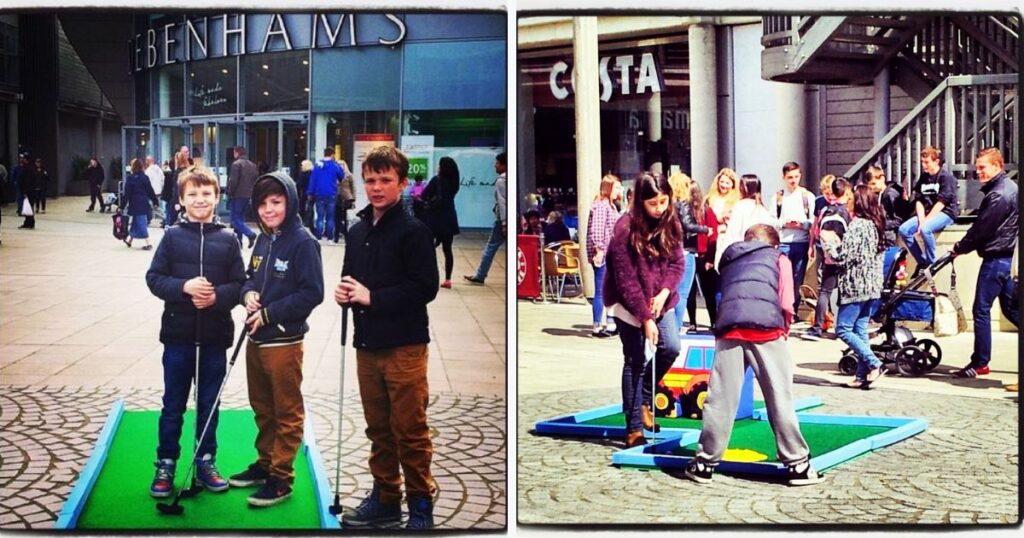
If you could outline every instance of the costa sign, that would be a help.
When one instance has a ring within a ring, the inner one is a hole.
[[[601,57],[598,72],[601,90],[600,99],[604,102],[609,102],[616,90],[621,96],[661,93],[663,86],[652,52]],[[563,61],[558,61],[552,67],[549,74],[549,85],[552,95],[558,100],[565,100],[573,93],[572,70],[570,65]],[[635,73],[636,79],[635,87],[631,84]],[[613,70],[617,72],[613,81]]]

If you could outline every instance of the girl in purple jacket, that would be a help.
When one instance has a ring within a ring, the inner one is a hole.
[[[684,269],[681,226],[670,202],[672,190],[666,179],[643,174],[637,179],[631,209],[617,223],[607,251],[607,273],[604,284],[604,303],[615,317],[624,354],[622,381],[623,406],[627,427],[626,444],[633,447],[644,443],[643,429],[656,431],[651,410],[651,375],[659,382],[674,361],[680,350],[678,324],[673,309],[679,299],[676,291]],[[644,358],[646,342],[657,343],[653,370]]]

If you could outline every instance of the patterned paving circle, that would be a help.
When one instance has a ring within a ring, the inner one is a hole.
[[[92,451],[112,403],[122,397],[128,409],[160,409],[160,389],[120,390],[101,388],[48,387],[41,389],[8,385],[0,386],[0,505],[0,529],[51,529]],[[427,411],[434,444],[433,472],[441,490],[434,512],[436,526],[443,529],[503,529],[506,525],[506,413],[504,400],[441,393],[432,397]],[[354,507],[373,486],[367,468],[369,444],[363,432],[365,428],[359,394],[350,393],[345,396],[341,451],[341,496],[343,505]],[[305,393],[307,409],[312,413],[318,445],[324,458],[328,479],[333,482],[338,459],[336,398],[335,394]],[[249,405],[244,391],[223,395],[224,408],[244,408]]]

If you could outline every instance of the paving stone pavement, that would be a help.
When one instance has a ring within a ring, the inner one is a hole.
[[[945,523],[996,524],[1019,523],[1019,402],[913,392],[879,387],[869,391],[857,391],[818,384],[796,383],[793,390],[797,397],[820,396],[825,404],[822,413],[920,417],[929,420],[926,432],[826,471],[824,484],[795,488],[763,479],[716,474],[711,485],[697,485],[678,472],[646,471],[616,468],[610,464],[612,453],[622,448],[622,441],[540,436],[531,432],[536,421],[616,402],[621,396],[614,388],[520,395],[518,402],[517,462],[518,520],[521,524],[688,524],[699,523],[732,524],[940,524]]]
[[[42,388],[0,384],[0,506],[0,529],[52,529],[63,505],[91,453],[113,402],[123,397],[127,409],[160,409],[160,389],[79,388],[63,386]],[[494,530],[506,527],[506,408],[503,400],[445,393],[432,395],[427,410],[434,447],[433,471],[440,490],[434,513],[438,529]],[[365,425],[358,393],[345,394],[345,411],[341,449],[341,504],[354,508],[373,486],[366,465],[370,445],[363,432]],[[315,392],[305,394],[307,407],[314,421],[314,430],[332,488],[338,460],[336,398],[333,394]],[[245,390],[225,393],[222,408],[248,408]]]

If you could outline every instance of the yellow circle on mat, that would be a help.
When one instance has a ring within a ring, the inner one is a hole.
[[[768,455],[749,449],[726,449],[723,459],[728,461],[743,462],[753,462],[764,461],[768,459]]]

